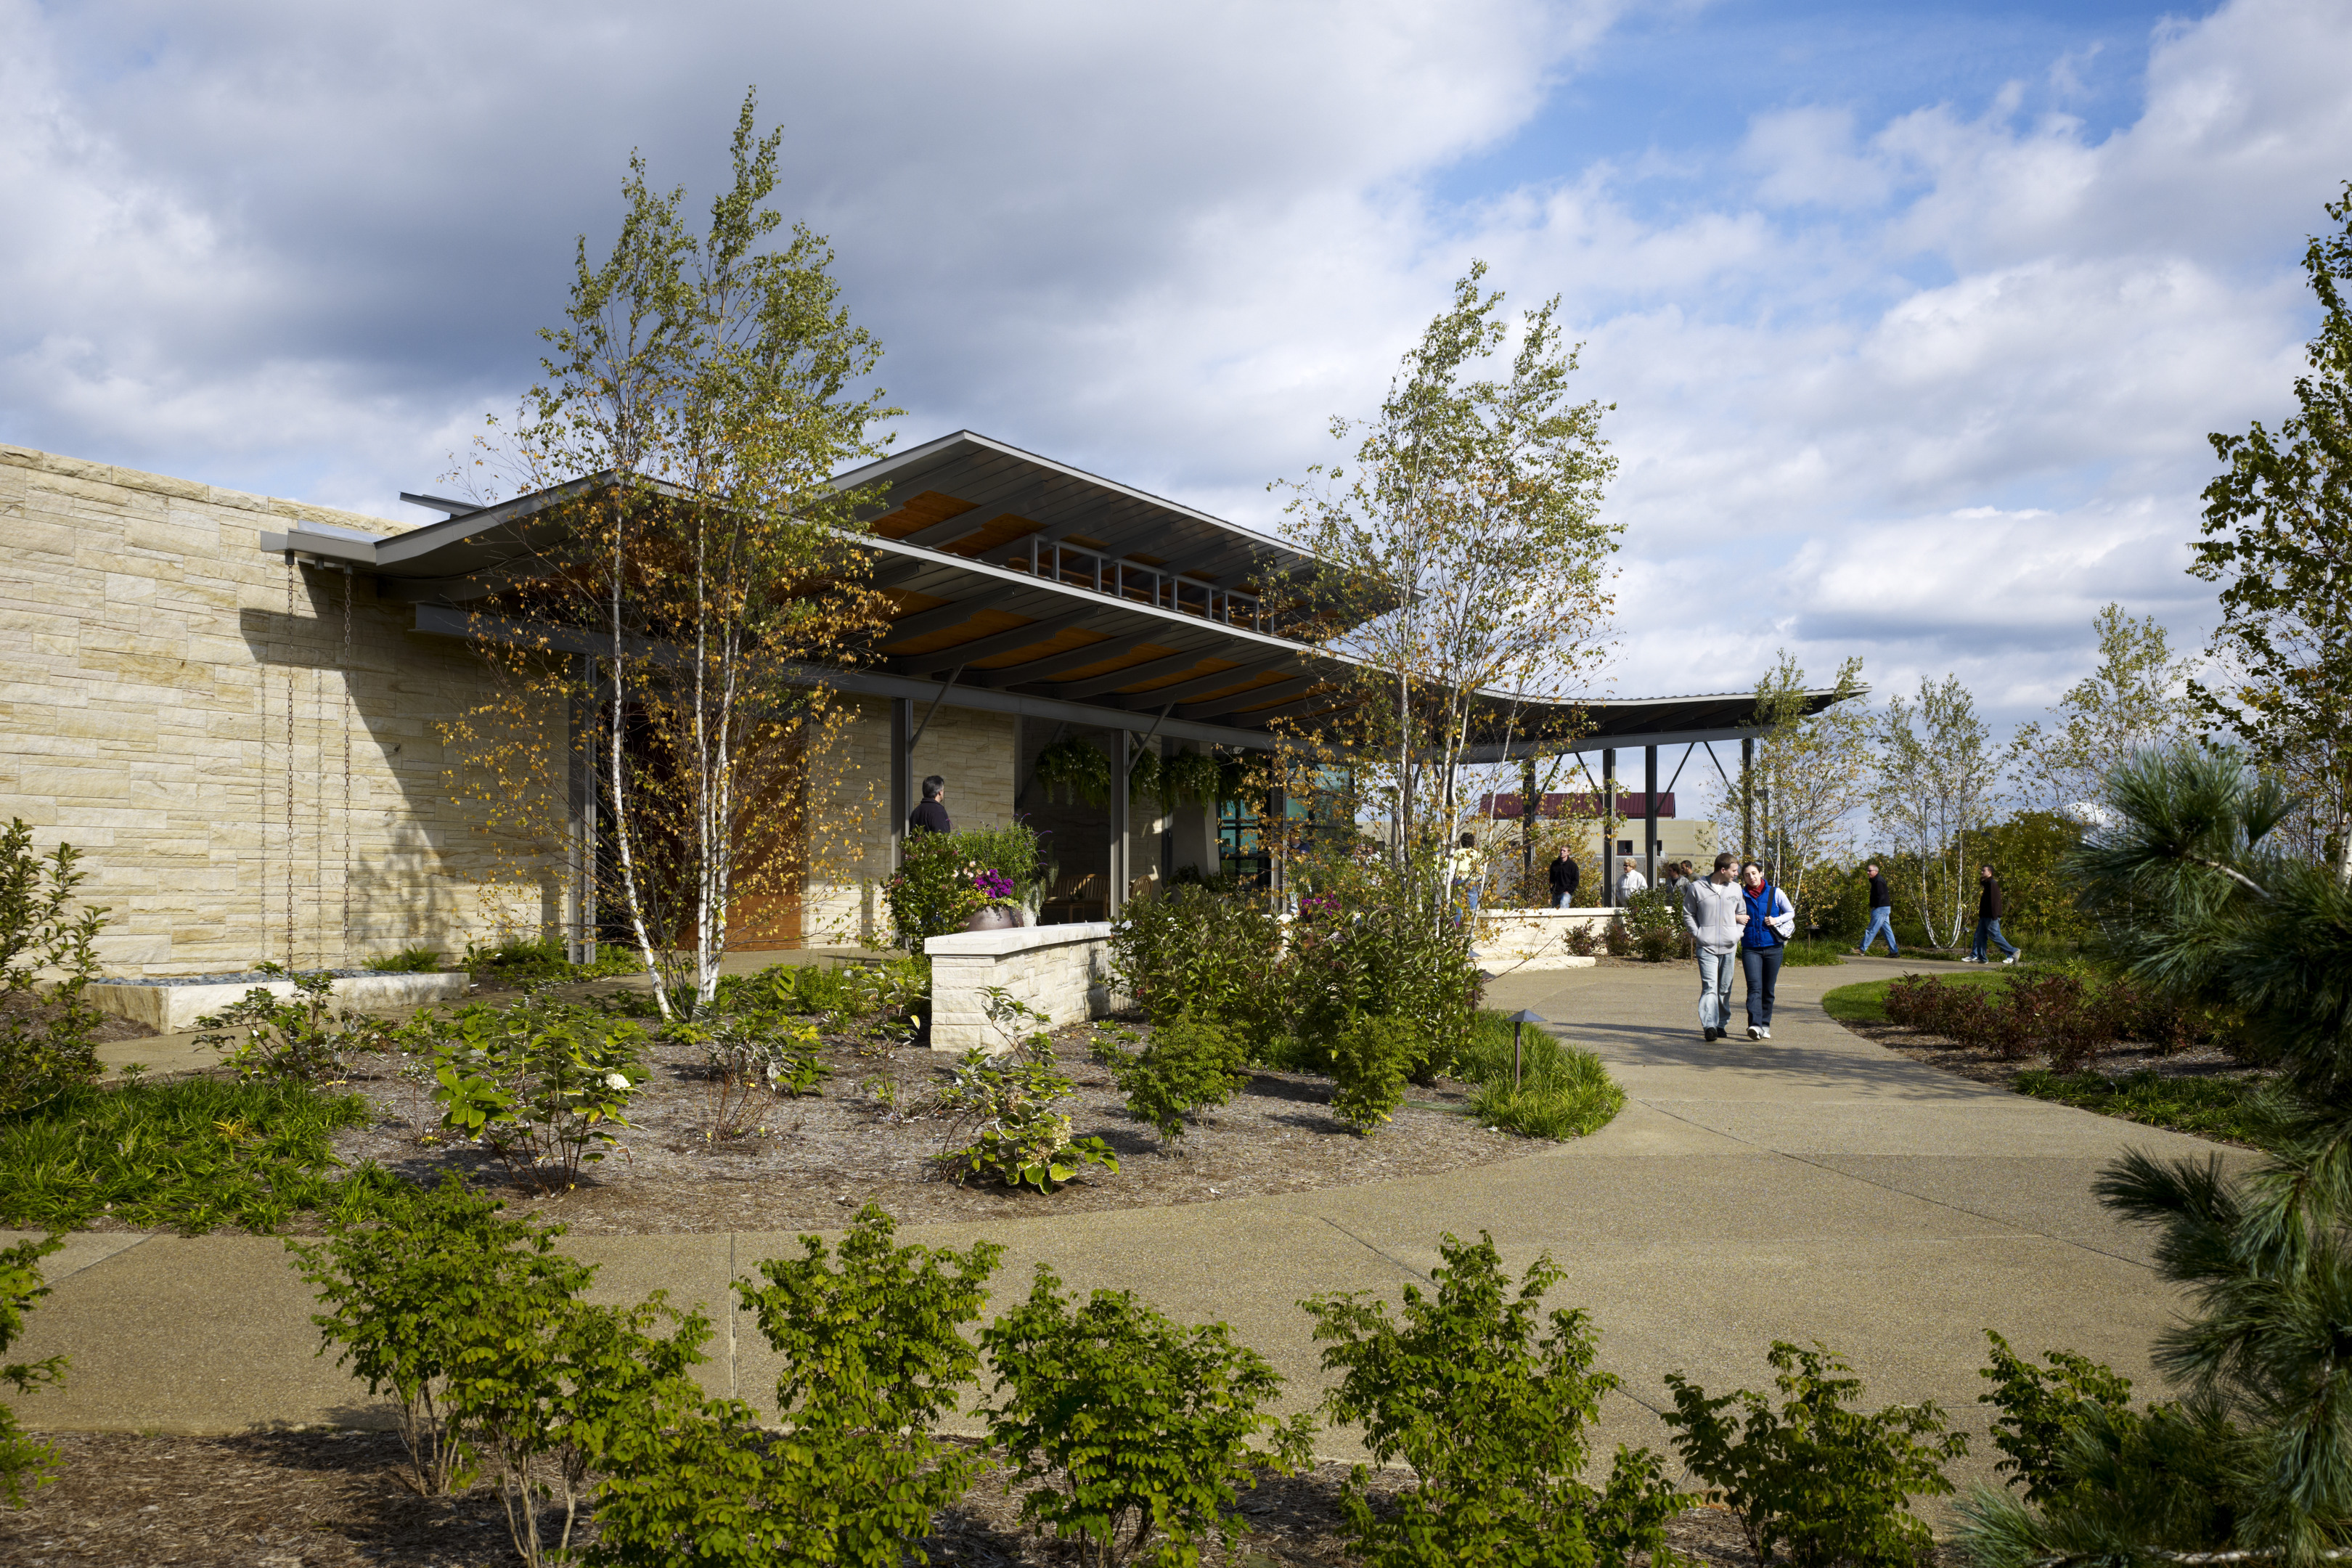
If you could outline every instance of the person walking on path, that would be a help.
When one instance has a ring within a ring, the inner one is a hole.
[[[1973,938],[1971,953],[1967,961],[1980,963],[1989,962],[1988,944],[1999,945],[2007,953],[2002,964],[2014,964],[2021,958],[2021,952],[2002,935],[2000,922],[2005,912],[2005,900],[1993,868],[1988,865],[1981,868],[1981,886],[1979,914]]]
[[[1891,893],[1878,862],[1871,861],[1866,868],[1869,889],[1869,910],[1866,930],[1857,952],[1866,957],[1873,941],[1880,935],[1885,935],[1890,957],[1899,957],[1899,946],[1891,927]]]
[[[1647,880],[1636,868],[1635,861],[1631,858],[1625,858],[1621,861],[1620,900],[1646,890],[1648,886]]]
[[[1552,909],[1564,909],[1572,905],[1580,882],[1580,868],[1571,855],[1568,847],[1563,845],[1548,868],[1548,873]]]
[[[1479,910],[1485,869],[1484,856],[1478,848],[1475,833],[1465,832],[1460,836],[1459,847],[1448,856],[1448,876],[1457,905],[1475,914]]]
[[[1733,877],[1734,857],[1727,852],[1717,856],[1711,878],[1685,879],[1681,903],[1684,924],[1695,945],[1699,976],[1698,1012],[1703,1038],[1710,1044],[1727,1035],[1731,986],[1745,913],[1742,894]]]
[[[909,815],[908,825],[910,832],[952,833],[951,822],[943,805],[945,782],[942,776],[934,774],[925,778],[920,784],[922,800]]]
[[[1741,962],[1745,976],[1749,1039],[1769,1040],[1776,983],[1785,956],[1785,942],[1794,931],[1793,909],[1784,893],[1768,880],[1759,863],[1750,860],[1742,867]]]

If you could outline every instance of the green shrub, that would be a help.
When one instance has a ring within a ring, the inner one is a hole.
[[[1828,1568],[1844,1562],[1874,1568],[1907,1568],[1925,1560],[1933,1543],[1927,1527],[1907,1510],[1909,1497],[1947,1495],[1952,1490],[1941,1465],[1968,1453],[1965,1434],[1945,1432],[1945,1415],[1932,1401],[1866,1414],[1846,1408],[1863,1391],[1849,1364],[1819,1344],[1811,1351],[1776,1341],[1769,1355],[1784,1402],[1776,1412],[1765,1394],[1745,1389],[1712,1398],[1676,1372],[1666,1377],[1676,1408],[1663,1415],[1685,1464],[1738,1520],[1759,1565],[1784,1558],[1799,1568]]]
[[[1381,857],[1369,861],[1326,868],[1324,889],[1305,901],[1291,931],[1289,994],[1293,1032],[1310,1047],[1328,1051],[1357,1015],[1412,1019],[1417,1041],[1407,1077],[1423,1082],[1449,1069],[1467,1040],[1481,984],[1472,952],[1474,928],[1451,903],[1442,875],[1431,865],[1408,877]]]
[[[819,1058],[820,1042],[814,1026],[786,1016],[722,1014],[701,1020],[679,1020],[665,1030],[664,1038],[702,1051],[703,1128],[707,1143],[735,1137],[747,1128],[751,1105],[762,1095],[793,1098],[814,1091],[832,1071]]]
[[[5,1353],[22,1335],[26,1313],[49,1290],[42,1279],[39,1259],[63,1247],[63,1237],[52,1235],[40,1239],[27,1239],[0,1250],[0,1353]],[[0,1402],[0,1497],[13,1506],[23,1507],[29,1493],[50,1482],[58,1457],[54,1447],[22,1432],[16,1409]],[[37,1362],[0,1363],[0,1383],[11,1386],[19,1397],[63,1382],[68,1358],[58,1354]]]
[[[1623,1107],[1626,1096],[1594,1053],[1564,1044],[1538,1029],[1529,1029],[1525,1041],[1522,1079],[1514,1086],[1507,1042],[1497,1067],[1482,1070],[1478,1087],[1470,1099],[1470,1112],[1484,1124],[1534,1137],[1558,1141],[1588,1135],[1608,1123]]]
[[[1404,1089],[1422,1046],[1422,1034],[1409,1019],[1360,1016],[1339,1032],[1328,1053],[1334,1087],[1330,1101],[1333,1110],[1360,1134],[1370,1135],[1391,1118],[1402,1100]]]
[[[1994,1469],[2023,1486],[2025,1500],[2033,1503],[2048,1502],[2070,1491],[2074,1484],[2066,1461],[2070,1449],[2094,1411],[2122,1413],[2128,1409],[2131,1383],[2104,1365],[2071,1352],[2054,1350],[2044,1354],[2051,1369],[2046,1373],[2017,1356],[2000,1335],[1987,1329],[1993,1360],[1979,1374],[1996,1386],[1978,1401],[1997,1407],[1991,1439],[2004,1456]]]
[[[473,1461],[448,1391],[468,1336],[499,1302],[512,1298],[541,1302],[568,1299],[593,1271],[552,1251],[562,1226],[545,1227],[501,1215],[502,1205],[469,1190],[453,1172],[433,1189],[386,1184],[330,1215],[323,1242],[287,1242],[326,1310],[312,1317],[321,1334],[320,1355],[331,1349],[373,1394],[388,1391],[394,1395],[413,1489],[428,1498],[463,1489]]]
[[[1140,1559],[1165,1568],[1193,1568],[1213,1536],[1229,1555],[1244,1525],[1236,1511],[1239,1488],[1253,1485],[1263,1459],[1250,1446],[1260,1434],[1272,1434],[1272,1467],[1288,1473],[1311,1463],[1311,1424],[1303,1415],[1286,1426],[1261,1408],[1278,1394],[1282,1380],[1255,1351],[1233,1342],[1226,1324],[1179,1326],[1125,1290],[1097,1289],[1085,1302],[1060,1295],[1061,1281],[1041,1264],[1029,1299],[982,1330],[980,1339],[997,1374],[998,1403],[983,1407],[992,1446],[1016,1468],[1007,1488],[1036,1482],[1022,1500],[1021,1520],[1079,1545],[1081,1560],[1098,1568]]]
[[[417,945],[405,948],[396,952],[370,959],[364,966],[372,972],[391,973],[432,973],[449,967],[441,950],[430,945]]]
[[[0,1122],[0,1223],[62,1229],[82,1226],[103,1211],[133,1226],[174,1228],[192,1235],[232,1225],[257,1233],[278,1230],[297,1212],[327,1202],[333,1196],[331,1133],[341,1128],[368,1125],[373,1114],[359,1096],[328,1096],[300,1086],[190,1079],[163,1084],[127,1083],[115,1089],[78,1089]]]
[[[1566,1277],[1547,1254],[1529,1267],[1514,1297],[1490,1236],[1473,1245],[1444,1236],[1433,1299],[1408,1283],[1400,1314],[1358,1293],[1327,1295],[1301,1303],[1314,1320],[1324,1371],[1341,1374],[1324,1404],[1334,1422],[1359,1424],[1374,1463],[1410,1466],[1415,1484],[1381,1510],[1371,1506],[1367,1467],[1355,1466],[1341,1500],[1345,1531],[1355,1552],[1374,1568],[1449,1568],[1455,1564],[1581,1563],[1620,1568],[1639,1554],[1664,1563],[1664,1523],[1685,1506],[1664,1479],[1659,1456],[1619,1447],[1607,1484],[1598,1491],[1580,1479],[1590,1448],[1587,1429],[1617,1378],[1593,1370],[1597,1338],[1582,1310],[1556,1310],[1540,1317],[1542,1296]]]
[[[346,1012],[331,1018],[329,1014],[333,976],[326,972],[298,973],[264,962],[260,971],[293,981],[295,995],[280,998],[263,986],[253,987],[221,1013],[197,1018],[199,1027],[212,1032],[199,1035],[195,1043],[223,1052],[225,1064],[242,1080],[317,1085],[341,1080],[347,1075],[349,1055],[387,1049],[393,1031],[379,1019]]]
[[[967,919],[990,902],[974,882],[982,871],[995,871],[1013,881],[1018,899],[1034,897],[1041,877],[1035,835],[1024,824],[1011,827],[948,834],[915,833],[904,838],[899,868],[884,884],[884,896],[898,946],[918,953],[926,939],[961,930]]]
[[[0,1001],[9,1005],[0,1010],[0,1116],[23,1112],[76,1089],[95,1083],[102,1072],[94,1054],[94,1035],[101,1016],[82,998],[86,987],[98,972],[94,943],[104,926],[105,909],[73,909],[73,895],[88,874],[79,869],[79,852],[62,842],[46,858],[34,855],[28,825],[16,818],[0,832]],[[35,979],[44,973],[62,976],[50,983]]]
[[[971,1461],[933,1435],[977,1367],[977,1353],[961,1331],[977,1319],[1003,1248],[982,1240],[965,1252],[893,1245],[894,1224],[884,1211],[869,1204],[855,1218],[834,1267],[820,1238],[803,1236],[803,1258],[766,1260],[758,1266],[766,1284],[736,1280],[738,1297],[783,1361],[776,1396],[785,1432],[782,1446],[799,1454],[803,1470],[792,1505],[807,1532],[795,1561],[887,1565],[898,1563],[908,1543],[928,1532],[935,1510],[954,1501],[970,1486]]]
[[[1626,898],[1622,920],[1626,928],[1629,951],[1644,962],[1656,963],[1693,956],[1694,947],[1683,922],[1680,896],[1675,889],[1651,888]]]
[[[1156,1026],[1139,1052],[1119,1058],[1112,1067],[1115,1080],[1126,1097],[1129,1114],[1153,1125],[1164,1141],[1183,1136],[1187,1115],[1196,1118],[1208,1107],[1226,1103],[1247,1079],[1244,1054],[1223,1030],[1187,1012]]]
[[[603,944],[597,958],[587,965],[570,963],[566,944],[557,937],[530,938],[509,937],[485,948],[470,942],[461,965],[479,981],[491,984],[518,986],[575,982],[642,972],[642,959],[634,952],[618,943]]]
[[[1100,1138],[1073,1136],[1069,1116],[1055,1109],[1075,1086],[1055,1063],[1048,1034],[1037,1027],[1045,1016],[997,986],[983,992],[988,1016],[1012,1047],[993,1058],[977,1047],[961,1057],[933,1108],[948,1123],[938,1162],[958,1182],[977,1176],[1050,1194],[1087,1163],[1102,1164],[1115,1173],[1119,1168],[1117,1156]]]
[[[583,1166],[601,1161],[622,1126],[638,1068],[638,1028],[590,1007],[534,995],[511,1007],[472,1005],[444,1020],[422,1013],[402,1034],[430,1040],[435,1061],[433,1099],[443,1107],[443,1127],[457,1137],[482,1142],[503,1163],[512,1179],[543,1192],[576,1186]]]
[[[1171,886],[1125,905],[1108,943],[1112,987],[1130,996],[1155,1021],[1170,1020],[1184,1012],[1256,1041],[1278,1030],[1285,1012],[1281,925],[1255,891],[1224,891],[1203,885]]]

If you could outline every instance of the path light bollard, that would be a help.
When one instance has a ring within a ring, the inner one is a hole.
[[[1522,1080],[1522,1042],[1524,1026],[1530,1024],[1542,1024],[1548,1020],[1529,1010],[1523,1009],[1509,1018],[1514,1026],[1514,1089],[1519,1089]]]

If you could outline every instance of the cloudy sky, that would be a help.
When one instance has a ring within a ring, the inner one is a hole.
[[[2197,640],[2210,595],[2180,571],[2212,461],[2204,433],[2281,415],[2313,320],[2298,257],[2352,164],[2352,9],[2335,0],[2252,0],[2168,9],[2130,0],[2006,5],[1332,0],[1332,4],[0,4],[0,440],[419,521],[395,492],[431,487],[488,411],[510,407],[561,302],[574,235],[608,244],[628,153],[641,147],[656,183],[712,192],[744,87],[786,132],[784,210],[831,236],[852,310],[880,336],[908,440],[966,426],[1263,527],[1276,516],[1265,483],[1328,456],[1328,416],[1363,412],[1471,257],[1517,299],[1559,294],[1622,467],[1609,508],[1627,526],[1616,690],[1627,695],[1743,688],[1783,645],[1818,672],[1857,652],[1880,689],[1957,670],[2003,724],[2032,715],[2089,666],[2089,617],[2114,598]]]

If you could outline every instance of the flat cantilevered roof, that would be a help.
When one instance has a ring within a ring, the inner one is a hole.
[[[891,597],[895,612],[857,668],[813,674],[847,690],[1165,733],[1226,746],[1271,746],[1278,721],[1306,721],[1361,698],[1354,661],[1281,634],[1261,595],[1313,569],[1315,558],[1275,538],[964,429],[834,478],[835,490],[887,487],[855,540],[876,556],[871,581]],[[473,510],[453,502],[446,521],[376,540],[307,526],[263,537],[261,545],[373,573],[380,599],[416,605],[416,630],[446,636],[478,631],[467,611],[563,539],[572,505],[620,480],[607,472]],[[1752,693],[1567,703],[1486,693],[1480,706],[1490,735],[1465,761],[1755,734]],[[537,627],[527,634],[550,647],[593,652],[593,631]],[[667,484],[650,488],[682,502],[695,498]]]

